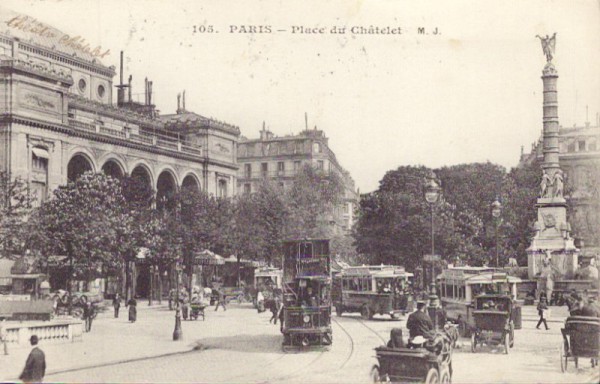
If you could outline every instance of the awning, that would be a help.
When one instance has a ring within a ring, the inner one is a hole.
[[[225,264],[225,259],[221,256],[220,256],[209,250],[205,250],[195,254],[194,257],[194,264],[199,265],[221,265]]]
[[[33,150],[32,151],[35,156],[39,158],[49,159],[49,154],[47,150],[41,148],[35,147],[31,149]]]
[[[240,264],[245,264],[249,266],[255,267],[255,268],[260,266],[260,262],[244,259],[240,259]],[[224,259],[224,262],[229,263],[237,263],[237,257],[234,255],[230,255],[228,258]]]

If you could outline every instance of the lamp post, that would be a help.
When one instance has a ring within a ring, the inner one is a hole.
[[[181,316],[181,312],[179,296],[179,284],[180,278],[179,278],[181,270],[181,265],[178,261],[176,264],[176,300],[175,323],[175,327],[173,333],[173,340],[176,341],[182,339]]]
[[[496,199],[491,205],[492,208],[491,212],[495,222],[495,250],[496,262],[495,266],[499,268],[499,261],[498,232],[498,228],[501,221],[501,214],[502,208],[501,204],[498,200],[498,198],[496,198]]]
[[[436,294],[435,278],[434,263],[436,259],[435,252],[435,246],[434,235],[435,231],[434,222],[434,207],[439,198],[441,188],[440,187],[437,181],[437,177],[433,171],[432,171],[426,180],[424,196],[431,209],[431,254],[430,258],[431,264],[431,280],[429,300],[430,302],[430,313],[433,313],[432,319],[437,327],[437,318],[436,309],[438,305],[438,298]]]

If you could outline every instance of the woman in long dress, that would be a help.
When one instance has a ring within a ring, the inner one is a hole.
[[[136,321],[137,315],[137,301],[134,299],[136,298],[132,298],[128,301],[127,305],[129,308],[129,321],[133,323]]]

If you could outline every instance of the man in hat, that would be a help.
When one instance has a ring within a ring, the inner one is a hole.
[[[417,310],[411,314],[408,318],[407,323],[407,327],[409,331],[409,342],[419,335],[425,338],[430,340],[434,338],[435,334],[433,323],[426,311],[426,303],[420,300],[417,304]]]
[[[38,338],[37,335],[31,335],[30,342],[32,346],[32,349],[28,357],[24,368],[22,373],[19,378],[21,380],[26,383],[37,382],[41,382],[44,377],[46,368],[45,355],[43,351],[37,346],[38,342]]]

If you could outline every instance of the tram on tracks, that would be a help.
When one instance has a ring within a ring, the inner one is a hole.
[[[396,319],[401,315],[413,310],[413,274],[405,271],[404,267],[391,265],[372,265],[370,266],[355,266],[344,268],[333,280],[332,297],[337,316],[341,316],[345,312],[359,312],[364,319],[372,319],[374,314],[385,314],[390,315],[392,319]]]
[[[328,348],[332,343],[331,310],[331,261],[329,251],[329,239],[305,239],[284,242],[283,247],[284,252],[283,259],[283,316],[284,320],[282,328],[284,351],[315,348]]]

